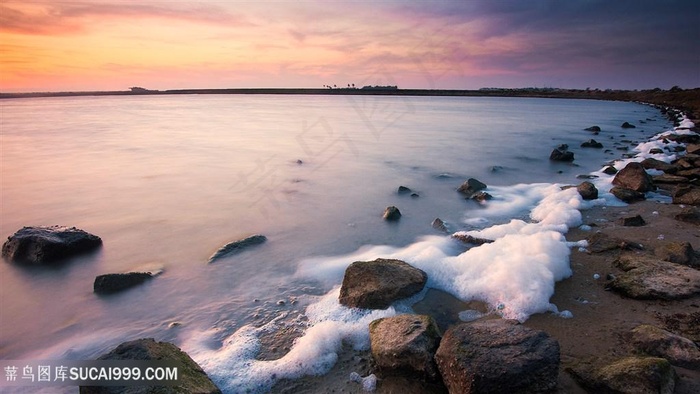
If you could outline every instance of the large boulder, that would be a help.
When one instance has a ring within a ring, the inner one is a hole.
[[[664,358],[632,356],[624,358],[603,366],[589,366],[574,368],[571,371],[575,379],[582,385],[595,393],[635,394],[646,393],[672,394],[674,392],[676,376],[675,371],[669,362]]]
[[[678,187],[673,194],[672,199],[672,204],[683,204],[687,205],[700,206],[700,188],[696,187],[689,186],[687,187]]]
[[[138,285],[152,278],[154,276],[149,272],[130,272],[128,273],[116,273],[100,275],[96,277],[93,286],[93,292],[100,294],[109,294],[121,291]]]
[[[594,200],[598,198],[598,190],[592,182],[585,181],[577,186],[577,190],[581,196],[585,200]]]
[[[370,331],[371,353],[377,367],[381,370],[390,374],[395,372],[421,376],[431,379],[436,379],[439,375],[434,360],[434,355],[440,342],[440,334],[435,320],[431,317],[426,315],[406,314],[377,320],[370,323]]]
[[[423,271],[412,266],[400,260],[379,258],[372,261],[357,261],[353,263],[346,269],[340,291],[339,302],[345,306],[369,309],[386,309],[394,301],[414,295],[422,290],[427,280],[427,274]]]
[[[547,392],[553,390],[557,385],[560,356],[559,343],[543,331],[532,329],[521,325],[516,321],[498,319],[459,324],[451,327],[445,332],[435,357],[440,372],[446,386],[451,394],[523,392]]]
[[[667,359],[671,364],[693,369],[700,369],[700,348],[691,340],[654,326],[650,325],[641,325],[632,330],[631,335],[632,342],[636,349],[652,356],[661,357]]]
[[[700,271],[689,267],[656,259],[648,256],[627,254],[616,260],[615,265],[624,272],[617,276],[609,285],[611,289],[628,297],[636,299],[654,299],[671,300],[688,298],[700,293]]]
[[[111,386],[104,387],[96,386],[80,386],[80,394],[86,394],[127,393],[131,394],[162,393],[172,394],[179,393],[220,394],[221,392],[197,363],[187,354],[171,343],[165,342],[157,342],[152,338],[145,338],[123,343],[110,352],[99,357],[98,360],[145,360],[174,361],[178,363],[178,386],[131,386],[127,387]]]
[[[208,262],[212,263],[218,260],[237,254],[250,247],[261,244],[267,241],[267,238],[263,235],[254,235],[249,237],[229,243],[225,245],[218,250],[210,257]]]
[[[613,185],[643,193],[655,190],[652,177],[648,174],[640,163],[631,162],[616,174],[612,182]]]
[[[2,256],[7,260],[23,264],[38,265],[55,262],[95,250],[102,245],[102,239],[97,236],[74,227],[51,226],[47,227],[24,227],[8,238],[2,247]]]
[[[462,184],[457,190],[459,192],[466,195],[466,196],[470,197],[478,192],[487,188],[487,185],[474,178],[470,178]]]

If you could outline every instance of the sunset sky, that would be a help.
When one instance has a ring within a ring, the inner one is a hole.
[[[0,92],[110,90],[125,90],[134,85],[154,89],[268,87],[309,87],[390,84],[403,88],[474,89],[485,87],[533,87],[642,89],[678,85],[684,88],[700,87],[700,1],[593,0],[583,1],[508,0],[504,1],[348,1],[118,0],[0,0]]]

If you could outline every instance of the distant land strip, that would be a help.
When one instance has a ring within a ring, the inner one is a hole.
[[[538,88],[521,88],[517,89],[499,88],[490,88],[474,90],[412,89],[387,89],[377,88],[373,89],[351,88],[249,88],[211,89],[146,90],[141,88],[123,91],[43,92],[21,93],[0,93],[0,99],[7,99],[49,97],[108,96],[132,96],[213,94],[286,95],[380,95],[403,96],[450,96],[473,97],[525,97],[548,98],[590,99],[620,101],[633,101],[671,107],[684,111],[690,119],[700,119],[700,88],[684,89],[675,86],[669,90],[656,89],[646,90],[621,90]]]

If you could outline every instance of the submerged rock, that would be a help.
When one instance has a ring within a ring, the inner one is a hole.
[[[613,185],[643,193],[655,190],[652,177],[648,174],[640,163],[631,162],[616,174],[612,182]]]
[[[688,298],[700,293],[700,271],[686,266],[659,260],[655,258],[641,255],[623,255],[614,264],[624,272],[616,277],[609,285],[611,289],[625,296],[636,299],[653,299],[672,300]]]
[[[435,321],[428,315],[403,314],[397,316],[375,320],[369,324],[371,349],[372,356],[377,366],[382,372],[390,374],[395,373],[406,373],[410,375],[418,375],[433,380],[438,378],[439,374],[433,357],[440,343],[440,334]]]
[[[344,306],[371,309],[384,309],[388,307],[395,301],[412,296],[422,290],[427,280],[427,274],[421,270],[414,267],[400,260],[379,258],[372,261],[355,261],[346,269],[340,291],[339,302]]]
[[[593,392],[600,393],[609,393],[630,394],[649,393],[670,394],[674,392],[676,376],[674,369],[668,361],[662,358],[633,356],[621,359],[607,365],[597,366],[587,365],[569,369],[573,376],[579,383]]]
[[[100,275],[96,277],[93,286],[93,292],[100,294],[108,294],[118,292],[138,285],[152,278],[154,276],[149,272],[130,272],[128,273],[117,273]]]
[[[654,326],[648,325],[641,325],[632,330],[631,335],[632,342],[636,349],[649,355],[663,358],[668,360],[671,364],[693,369],[700,369],[700,348],[691,340]]]
[[[250,247],[261,244],[267,241],[267,238],[263,235],[254,235],[244,239],[232,242],[227,244],[215,252],[210,258],[208,262],[212,263],[218,260],[238,253]]]
[[[51,226],[47,227],[24,227],[8,238],[2,247],[2,257],[16,263],[32,265],[40,265],[59,261],[95,250],[102,245],[102,239],[97,236],[74,227]]]
[[[126,387],[112,386],[80,386],[80,394],[86,394],[127,393],[131,394],[162,393],[185,393],[220,394],[221,392],[197,363],[187,354],[171,343],[165,342],[157,342],[151,337],[122,343],[110,352],[99,357],[98,360],[146,360],[173,361],[178,363],[178,386],[130,386]]]
[[[470,235],[463,232],[457,232],[452,235],[452,237],[464,243],[468,244],[477,245],[481,245],[494,242],[493,240],[482,238],[475,237]]]
[[[583,130],[587,131],[596,132],[600,132],[601,130],[601,128],[599,126],[595,125],[590,127],[589,127]]]
[[[487,188],[487,185],[474,178],[470,178],[462,184],[457,190],[459,192],[466,195],[468,197],[470,197],[476,193]]]
[[[625,122],[620,126],[623,128],[627,129],[632,128],[636,128],[636,126],[632,124],[628,123],[630,122]]]
[[[397,190],[397,193],[401,195],[403,194],[407,194],[412,192],[413,191],[409,188],[405,186],[399,186]]]
[[[552,151],[549,158],[551,161],[570,162],[574,161],[574,153],[569,151],[568,150],[568,145],[564,144],[556,148]]]
[[[439,370],[450,393],[468,393],[545,392],[553,390],[557,385],[560,356],[559,343],[543,331],[533,329],[520,325],[517,321],[498,319],[459,324],[451,327],[445,332],[435,357]]]
[[[435,229],[446,233],[449,232],[446,224],[442,219],[438,218],[435,218],[431,224],[431,226]]]
[[[602,170],[604,174],[611,175],[615,175],[618,171],[615,167],[611,166],[607,166]]]
[[[590,140],[583,142],[580,146],[583,148],[594,148],[601,149],[603,148],[603,144],[599,142],[594,139],[590,139]]]
[[[388,221],[395,221],[399,219],[402,215],[399,209],[395,206],[390,206],[385,209],[385,210],[383,214],[383,218]]]

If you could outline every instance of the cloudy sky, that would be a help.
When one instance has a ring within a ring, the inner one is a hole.
[[[533,87],[642,89],[678,85],[685,88],[700,87],[700,1],[584,0],[341,1],[121,0],[0,0],[0,91],[124,90],[135,85],[155,89],[264,87],[306,87],[390,84],[405,88],[474,89],[485,87]]]

